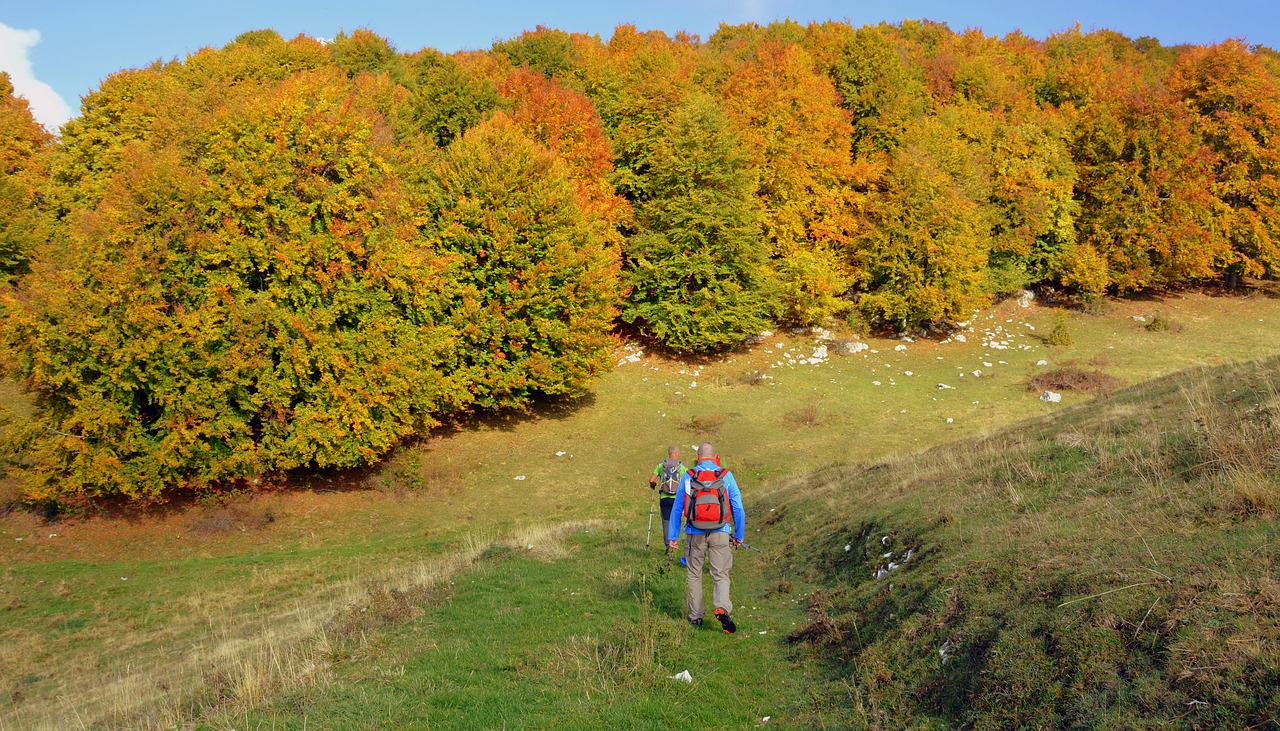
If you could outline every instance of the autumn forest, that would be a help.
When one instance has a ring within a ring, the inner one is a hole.
[[[854,330],[944,331],[988,303],[1032,287],[1084,303],[1156,288],[1211,283],[1227,288],[1280,272],[1280,53],[1234,41],[1191,48],[1073,28],[1043,40],[908,22],[856,28],[843,23],[724,26],[708,39],[619,27],[609,40],[541,28],[475,52],[399,51],[371,31],[287,40],[268,30],[245,33],[224,47],[109,76],[56,137],[40,127],[0,75],[0,363],[37,398],[37,417],[8,423],[3,456],[30,499],[73,505],[107,495],[150,501],[182,488],[255,482],[297,467],[358,467],[457,415],[527,408],[544,398],[580,396],[611,363],[618,331],[679,353],[728,352],[767,328],[839,322]]]

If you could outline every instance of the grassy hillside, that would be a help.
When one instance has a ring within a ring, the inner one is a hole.
[[[800,578],[821,588],[808,599],[809,622],[787,637],[819,658],[834,683],[827,695],[830,704],[845,707],[850,728],[996,728],[1280,728],[1280,559],[1276,520],[1280,500],[1280,359],[1241,366],[1197,370],[1149,383],[992,437],[943,447],[916,458],[825,470],[790,482],[771,492],[770,534],[788,547],[778,576]]]
[[[0,519],[0,729],[169,725],[202,719],[213,728],[377,726],[382,716],[346,719],[354,692],[372,702],[450,714],[421,700],[429,689],[465,685],[469,694],[513,686],[512,666],[531,716],[585,728],[617,720],[598,700],[612,697],[620,713],[642,718],[657,703],[688,713],[698,697],[664,677],[687,668],[701,682],[709,656],[721,664],[711,674],[745,693],[733,722],[845,726],[850,672],[831,675],[805,662],[809,652],[833,658],[822,641],[813,649],[782,648],[773,640],[805,624],[810,591],[836,586],[821,565],[778,553],[804,511],[788,501],[822,493],[842,468],[821,472],[811,492],[790,481],[824,464],[875,462],[1000,430],[1029,418],[1078,417],[1091,394],[1063,391],[1063,404],[1045,404],[1026,385],[1033,376],[1065,366],[1104,373],[1134,384],[1184,368],[1235,362],[1274,352],[1280,299],[1183,296],[1156,302],[1122,302],[1106,316],[1070,315],[1074,345],[1055,349],[1038,338],[1056,319],[1053,309],[1006,304],[979,317],[965,342],[868,340],[871,352],[800,364],[819,344],[808,334],[780,333],[724,361],[682,362],[651,355],[618,366],[584,402],[445,432],[402,450],[377,471],[299,476],[289,490],[212,498],[139,519],[105,516],[45,523],[39,516],[17,511]],[[644,476],[670,442],[689,444],[710,437],[740,478],[764,554],[740,554],[734,585],[745,629],[727,645],[712,631],[689,635],[681,620],[679,578],[641,549],[648,507]],[[970,498],[934,495],[951,483],[939,482],[931,491],[894,493],[848,504],[812,532],[842,549],[858,526],[900,519],[903,535],[926,535],[937,507]],[[1011,542],[1016,535],[994,517],[979,519],[955,508],[956,521],[936,528],[962,546],[996,539],[959,533],[969,523]],[[562,552],[521,551],[538,527],[602,521],[598,529],[568,531]],[[1040,526],[1040,485],[1008,481],[1022,498],[1017,530]],[[1205,525],[1259,525],[1259,517],[1220,505]],[[475,575],[515,583],[510,604],[470,583]],[[1153,332],[1134,319],[1159,309],[1171,318],[1173,329]],[[579,586],[593,593],[585,609],[560,601]],[[1105,583],[1096,564],[1074,578],[1089,588]],[[644,593],[652,594],[652,622],[640,633]],[[646,637],[665,638],[651,654],[633,649]],[[606,696],[596,683],[599,672],[618,680]],[[403,710],[403,725],[434,722]],[[1082,435],[1099,440],[1104,433],[1081,421]],[[1101,598],[1138,597],[1141,586]],[[996,507],[973,499],[979,518]],[[884,467],[895,475],[932,467]],[[780,511],[787,517],[776,529],[764,525]],[[1154,551],[1162,538],[1143,533]]]

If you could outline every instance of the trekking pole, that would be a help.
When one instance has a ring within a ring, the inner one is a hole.
[[[646,550],[651,546],[651,531],[653,519],[654,507],[654,500],[651,498],[648,522],[648,526],[646,534]],[[651,486],[651,491],[657,492]]]
[[[744,548],[758,552],[762,552],[761,550],[755,547],[745,543],[740,542],[738,545],[739,548]]]

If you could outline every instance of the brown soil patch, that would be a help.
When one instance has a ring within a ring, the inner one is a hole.
[[[1049,391],[1071,391],[1098,394],[1108,393],[1120,387],[1121,383],[1117,378],[1098,370],[1087,370],[1072,366],[1064,366],[1033,376],[1028,382],[1028,390],[1036,392]]]

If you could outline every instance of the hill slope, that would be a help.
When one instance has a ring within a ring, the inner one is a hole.
[[[809,622],[787,638],[824,662],[831,681],[823,706],[839,706],[847,724],[858,727],[989,728],[1144,728],[1170,724],[1198,728],[1271,728],[1280,721],[1280,596],[1276,512],[1280,505],[1280,398],[1279,359],[1244,365],[1191,371],[1146,384],[986,438],[937,448],[919,457],[878,464],[827,469],[781,486],[764,507],[772,536],[786,544],[786,557],[775,566],[780,584],[794,579],[821,587],[809,597]]]

